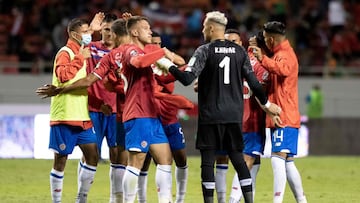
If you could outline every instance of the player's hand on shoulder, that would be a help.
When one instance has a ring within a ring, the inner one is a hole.
[[[89,47],[84,47],[84,45],[82,44],[79,50],[79,53],[86,59],[91,57],[91,53]]]
[[[39,96],[41,96],[41,98],[45,98],[54,96],[58,95],[61,92],[62,88],[61,88],[53,85],[47,84],[43,86],[36,89],[36,94]]]

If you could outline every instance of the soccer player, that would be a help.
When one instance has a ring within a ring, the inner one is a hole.
[[[112,92],[106,91],[103,82],[97,82],[88,88],[88,99],[90,115],[92,121],[98,138],[98,147],[101,160],[101,148],[104,137],[106,137],[108,146],[109,146],[110,161],[115,152],[113,148],[115,143],[114,131],[116,111],[116,94]],[[115,43],[110,31],[112,22],[118,18],[115,14],[106,14],[102,23],[102,29],[100,30],[101,36],[101,41],[92,42],[88,45],[90,49],[91,53],[91,57],[87,61],[87,70],[88,74],[92,72],[102,57],[109,53],[111,49],[115,48]]]
[[[218,203],[225,203],[226,201],[226,176],[228,169],[228,159],[227,152],[225,151],[217,151],[216,162],[215,184],[215,187],[217,194]],[[242,46],[242,43],[239,30],[234,29],[227,29],[224,36],[227,40],[231,41],[241,46]]]
[[[294,163],[294,157],[297,153],[298,134],[298,130],[300,126],[300,115],[298,105],[298,69],[299,67],[297,57],[294,51],[286,37],[286,29],[283,23],[275,21],[264,23],[264,29],[263,34],[266,45],[274,54],[271,58],[263,54],[260,48],[256,46],[249,46],[249,48],[255,50],[254,55],[265,69],[270,73],[270,78],[271,84],[268,88],[268,96],[270,101],[279,104],[282,110],[280,117],[285,127],[281,128],[276,125],[272,120],[267,118],[265,126],[271,128],[272,153],[271,160],[274,177],[274,184],[273,203],[282,203],[286,184],[288,180],[291,189],[298,203],[302,203],[307,202],[304,192],[300,175]]]
[[[99,156],[101,160],[101,149],[104,136],[106,138],[109,149],[110,167],[109,171],[110,183],[110,202],[114,202],[116,193],[114,192],[116,180],[115,181],[118,162],[118,148],[116,142],[116,93],[107,91],[100,80],[87,88],[88,92],[88,101],[90,118],[93,124],[98,143]],[[102,23],[101,35],[102,37],[100,41],[92,42],[89,45],[91,53],[91,57],[87,59],[87,74],[92,73],[102,57],[109,53],[116,45],[110,31],[112,22],[117,19],[117,16],[113,14],[106,14]],[[80,172],[82,163],[80,160],[79,165]]]
[[[139,16],[134,16],[128,19],[127,26],[133,45],[127,48],[123,56],[123,64],[122,73],[125,83],[126,97],[124,106],[123,119],[126,136],[125,144],[126,148],[129,152],[129,157],[123,182],[124,192],[124,202],[134,202],[136,194],[138,178],[148,151],[155,160],[157,164],[157,168],[155,177],[158,189],[159,203],[165,203],[172,202],[171,192],[172,184],[171,168],[172,158],[168,141],[161,124],[159,117],[159,110],[154,98],[155,85],[156,85],[153,72],[151,65],[164,56],[170,57],[171,53],[165,48],[159,48],[158,50],[146,52],[146,45],[151,43],[151,31],[149,22],[145,17]]]
[[[190,60],[187,69],[183,72],[179,70],[171,61],[164,58],[157,61],[158,66],[168,71],[184,85],[190,85],[194,79],[198,77],[198,95],[199,111],[198,130],[196,142],[196,147],[200,150],[201,158],[201,170],[202,186],[204,202],[209,203],[213,203],[213,192],[215,187],[214,168],[216,150],[226,150],[233,165],[238,174],[241,187],[244,197],[246,203],[251,203],[253,202],[251,177],[243,157],[242,121],[243,113],[243,88],[242,79],[246,79],[265,110],[274,115],[278,114],[280,110],[278,106],[269,102],[266,97],[261,85],[257,80],[254,74],[246,52],[242,47],[230,41],[224,39],[224,35],[227,19],[223,13],[216,11],[206,13],[206,17],[203,23],[203,32],[204,38],[207,43],[197,48]],[[277,123],[278,121],[278,116],[272,116]]]
[[[71,154],[75,146],[78,145],[82,151],[86,161],[79,175],[79,182],[76,202],[86,202],[89,190],[93,182],[96,171],[98,159],[98,151],[96,143],[96,136],[93,130],[91,121],[89,116],[87,100],[88,100],[86,89],[74,92],[76,94],[64,94],[51,98],[50,117],[50,139],[49,148],[54,151],[54,160],[53,167],[50,174],[50,183],[52,202],[61,202],[63,183],[64,171],[68,155]],[[91,33],[99,28],[99,24],[103,19],[103,13],[97,13],[94,18],[90,27],[86,21],[78,18],[71,20],[67,26],[67,30],[69,38],[66,45],[60,49],[56,55],[54,62],[52,84],[58,86],[70,84],[77,80],[86,76],[86,59],[90,57],[90,52],[88,48],[83,47],[91,42]]]
[[[131,43],[126,27],[126,21],[123,19],[119,19],[112,22],[111,29],[112,33],[116,35],[114,38],[115,46],[121,46],[114,49],[108,54],[102,58],[92,73],[87,75],[87,77],[80,79],[71,84],[58,87],[50,85],[44,87],[38,88],[37,92],[39,95],[52,96],[59,94],[63,94],[81,89],[85,89],[95,83],[95,82],[108,76],[108,79],[111,84],[116,85],[120,84],[121,88],[116,87],[117,95],[117,125],[116,138],[117,154],[114,161],[116,161],[112,165],[113,175],[113,181],[111,187],[112,197],[110,201],[117,202],[122,202],[123,196],[122,180],[127,162],[127,154],[125,150],[125,133],[122,124],[122,112],[124,100],[124,94],[123,85],[118,77],[118,73],[122,66],[121,63],[121,56],[128,43]]]
[[[176,203],[183,203],[185,198],[186,189],[187,183],[187,176],[188,172],[187,161],[185,146],[185,140],[183,132],[177,117],[178,109],[176,106],[169,104],[165,101],[161,99],[157,99],[159,106],[162,126],[169,141],[170,146],[174,159],[176,166],[175,170],[176,184]],[[151,162],[151,156],[147,156],[143,166],[140,173],[138,185],[138,202],[142,203],[146,202],[147,177],[149,166]],[[170,74],[165,76],[164,74],[159,73],[155,71],[155,76],[157,83],[159,86],[159,91],[164,94],[164,96],[170,95],[173,93],[175,86],[175,80]],[[161,48],[161,38],[159,34],[153,31],[152,32],[152,44],[158,46],[156,47]],[[180,56],[174,53],[173,52],[171,60],[176,64],[181,66],[185,64],[185,60]],[[184,100],[183,106],[188,106],[188,108],[192,108],[193,104],[189,101]]]
[[[243,127],[243,135],[244,143],[245,147],[243,152],[245,161],[250,171],[251,176],[253,185],[253,196],[255,196],[255,191],[256,177],[259,170],[260,164],[260,156],[263,152],[265,143],[265,114],[259,105],[250,88],[247,82],[248,81],[244,81],[244,104]],[[254,56],[252,49],[248,49],[248,53],[250,61],[257,78],[262,85],[265,89],[269,82],[269,75],[267,71],[261,65]],[[235,173],[232,184],[230,198],[229,203],[236,203],[240,202],[242,195],[241,195],[239,182]],[[267,48],[265,44],[264,38],[261,30],[257,35],[249,39],[249,44],[252,46],[256,46],[261,47],[264,52],[268,56],[272,54]]]

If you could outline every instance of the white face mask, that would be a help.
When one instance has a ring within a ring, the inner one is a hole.
[[[87,45],[92,41],[92,37],[91,34],[82,34],[82,39],[81,43],[85,45]]]

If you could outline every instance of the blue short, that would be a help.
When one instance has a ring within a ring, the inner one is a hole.
[[[170,148],[172,151],[184,149],[185,147],[185,138],[181,127],[179,122],[176,123],[163,126],[164,131],[168,139],[170,146]]]
[[[168,143],[168,140],[164,132],[163,128],[159,119],[157,118],[136,118],[131,120],[124,122],[124,127],[126,134],[125,138],[125,142],[126,150],[131,151],[148,153],[150,145],[164,143]]]
[[[297,154],[298,136],[299,131],[298,128],[286,127],[284,128],[275,128],[271,129],[272,153],[273,152],[283,152],[288,154],[289,156],[293,156]]]
[[[108,147],[115,147],[116,145],[116,114],[114,113],[108,116],[101,112],[89,112],[90,117],[94,127],[97,138],[98,149],[101,149],[102,143],[105,136],[106,138]]]
[[[60,124],[62,125],[55,125],[50,127],[50,134],[49,149],[50,149],[62,155],[66,155],[71,154],[73,150],[76,145],[84,144],[97,143],[97,137],[96,137],[94,129],[92,128],[85,130],[80,127],[77,127],[68,125],[64,125]]]
[[[262,155],[264,150],[265,140],[264,141],[265,137],[260,133],[256,132],[253,132],[249,133],[243,133],[244,147],[243,153],[250,156],[254,157],[257,155]]]
[[[121,147],[125,148],[125,132],[124,125],[121,121],[117,121],[117,126],[116,131],[117,135],[116,138],[117,146],[121,146]]]

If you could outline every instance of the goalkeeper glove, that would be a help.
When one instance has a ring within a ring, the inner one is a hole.
[[[176,68],[176,66],[173,62],[168,59],[164,57],[162,58],[157,61],[156,62],[157,67],[160,69],[165,70],[165,72],[169,72],[168,71],[171,66],[175,66]]]

